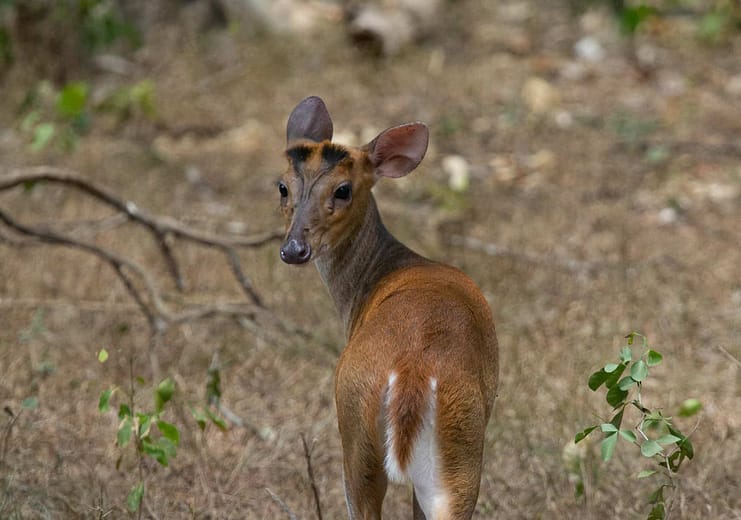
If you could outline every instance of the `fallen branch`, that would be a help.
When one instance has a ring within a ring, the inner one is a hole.
[[[50,166],[41,166],[10,171],[10,174],[0,176],[0,192],[20,186],[41,182],[57,183],[74,188],[94,198],[118,211],[131,221],[140,224],[153,235],[177,288],[182,291],[185,285],[177,262],[172,251],[168,238],[173,237],[203,246],[216,248],[222,251],[227,258],[235,278],[245,294],[253,304],[262,307],[263,303],[249,279],[241,268],[236,249],[258,247],[281,237],[283,233],[279,231],[271,231],[248,237],[238,237],[218,235],[189,227],[171,218],[149,214],[131,201],[124,200],[110,190],[98,185],[75,172]]]
[[[246,237],[220,235],[189,227],[171,218],[149,214],[130,201],[126,201],[110,190],[100,186],[74,172],[49,166],[14,170],[8,175],[0,175],[0,192],[39,182],[57,183],[77,190],[113,208],[119,213],[112,220],[117,223],[121,218],[142,226],[153,235],[178,290],[183,291],[185,284],[171,245],[173,239],[178,239],[205,247],[218,249],[225,255],[227,263],[235,279],[248,299],[246,303],[224,303],[192,305],[175,311],[167,304],[153,276],[143,267],[121,254],[89,241],[47,227],[26,225],[18,221],[6,209],[0,208],[0,222],[13,231],[13,235],[0,234],[0,242],[19,248],[46,244],[68,247],[93,255],[110,266],[148,322],[151,332],[151,340],[153,345],[170,326],[221,315],[238,317],[244,325],[249,324],[251,329],[263,335],[269,335],[271,330],[283,337],[283,344],[287,335],[305,339],[308,335],[280,321],[267,309],[241,265],[237,249],[258,247],[282,236],[282,232],[274,231]]]

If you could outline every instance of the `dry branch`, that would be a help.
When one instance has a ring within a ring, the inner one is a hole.
[[[221,250],[228,259],[232,270],[245,295],[256,305],[263,307],[261,299],[254,289],[252,284],[241,268],[236,249],[257,247],[281,237],[283,232],[271,231],[248,237],[236,237],[219,235],[189,227],[172,218],[150,214],[131,201],[126,201],[110,190],[98,185],[76,173],[65,169],[47,166],[41,166],[30,168],[13,170],[7,175],[0,176],[0,192],[19,186],[42,182],[58,183],[78,190],[111,207],[126,216],[129,220],[146,228],[154,237],[178,289],[184,289],[184,283],[176,260],[169,243],[169,237],[172,237]]]
[[[323,518],[318,488],[315,480],[311,458],[311,450],[306,440],[305,435],[301,432],[301,439],[303,447],[305,460],[307,465],[307,472],[309,479],[309,481],[312,491],[316,510],[317,520],[323,520]]]
[[[14,247],[37,246],[43,244],[59,245],[76,249],[95,256],[111,267],[148,321],[153,341],[166,331],[169,326],[220,315],[234,316],[253,324],[253,330],[261,329],[257,322],[283,337],[297,334],[300,338],[308,335],[280,321],[267,309],[241,264],[237,249],[258,247],[280,237],[283,233],[274,231],[246,237],[225,236],[190,227],[172,218],[151,214],[141,209],[134,202],[124,200],[112,191],[97,184],[72,171],[48,166],[12,170],[9,175],[0,175],[0,192],[39,182],[56,183],[75,189],[113,208],[128,221],[142,226],[152,234],[178,290],[183,290],[184,284],[178,262],[172,250],[172,241],[176,239],[219,250],[223,253],[234,278],[248,299],[247,303],[221,303],[196,305],[176,311],[168,306],[153,276],[144,268],[123,255],[88,241],[46,227],[26,225],[18,221],[7,211],[0,207],[0,221],[17,236],[0,234],[0,241]]]
[[[274,502],[280,507],[283,512],[287,514],[290,520],[297,520],[297,516],[282,499],[271,490],[268,488],[264,488]]]

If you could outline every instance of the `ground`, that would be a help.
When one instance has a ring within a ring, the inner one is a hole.
[[[709,43],[681,16],[655,20],[643,28],[631,46],[606,10],[576,13],[565,2],[448,2],[432,34],[393,56],[374,56],[348,41],[342,22],[330,16],[308,35],[222,29],[193,30],[179,19],[160,19],[129,59],[135,65],[125,78],[93,68],[78,73],[94,87],[151,79],[157,122],[142,117],[119,124],[102,115],[70,152],[52,146],[32,152],[20,121],[24,96],[38,78],[18,64],[5,76],[0,114],[0,176],[26,166],[51,165],[74,170],[148,210],[205,229],[250,234],[281,227],[276,181],[284,166],[285,119],[297,102],[309,95],[322,95],[334,119],[336,139],[363,143],[388,126],[421,119],[431,127],[431,147],[419,170],[401,181],[383,180],[375,190],[386,225],[415,251],[462,268],[481,286],[493,310],[500,344],[501,382],[488,432],[477,518],[645,518],[649,483],[634,476],[648,464],[624,441],[610,463],[599,462],[599,439],[585,445],[586,496],[577,499],[561,454],[576,432],[610,414],[608,405],[585,385],[590,373],[616,358],[628,332],[638,330],[665,356],[643,389],[646,402],[673,416],[684,398],[698,398],[704,406],[698,417],[675,419],[691,435],[698,455],[681,470],[671,512],[673,518],[739,518],[741,514],[741,268],[741,72],[739,31]],[[314,506],[300,434],[311,444],[313,470],[325,518],[342,518],[345,511],[333,394],[333,369],[344,339],[332,304],[314,269],[281,264],[276,241],[240,252],[245,268],[273,315],[311,333],[308,340],[281,343],[233,318],[214,318],[171,328],[157,349],[149,349],[147,322],[110,268],[89,255],[57,246],[20,247],[0,240],[0,404],[0,518],[126,518],[125,498],[140,475],[133,449],[116,447],[117,416],[98,411],[99,393],[115,384],[127,389],[134,374],[138,407],[150,407],[152,386],[167,376],[177,383],[166,417],[181,430],[180,448],[168,467],[145,461],[145,518],[279,518],[285,514],[267,488],[301,518],[313,516]],[[27,223],[74,224],[84,236],[119,251],[152,270],[170,298],[178,298],[151,238],[118,220],[91,227],[89,221],[111,216],[111,210],[59,185],[43,184],[0,194],[0,207]],[[187,299],[226,302],[244,299],[220,254],[176,242],[175,252],[184,269]],[[218,352],[223,404],[245,422],[224,432],[211,425],[201,432],[189,410],[204,403],[209,368]],[[392,485],[384,505],[387,518],[409,518],[410,489]],[[603,54],[576,56],[575,44],[589,36]],[[102,347],[111,355],[104,365],[97,360]]]

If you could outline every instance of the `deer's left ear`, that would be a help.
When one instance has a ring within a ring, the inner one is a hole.
[[[368,156],[375,169],[376,175],[394,178],[403,177],[415,169],[424,157],[428,146],[429,134],[427,126],[419,121],[402,125],[385,130],[367,145]]]
[[[287,141],[288,145],[297,140],[307,139],[317,142],[321,142],[325,140],[331,140],[333,132],[333,124],[325,104],[322,99],[316,96],[312,96],[303,100],[295,107],[290,116],[287,125]]]

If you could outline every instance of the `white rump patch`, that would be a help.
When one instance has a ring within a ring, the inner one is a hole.
[[[385,420],[386,430],[386,444],[385,469],[389,479],[399,484],[411,480],[420,506],[428,519],[433,519],[443,512],[447,510],[447,497],[440,481],[439,469],[439,456],[436,435],[436,426],[437,382],[436,378],[430,378],[430,391],[427,405],[418,434],[413,446],[411,458],[405,472],[401,470],[394,446],[396,435],[390,422]],[[389,377],[384,403],[386,411],[394,391],[394,386],[398,376],[394,371]]]

